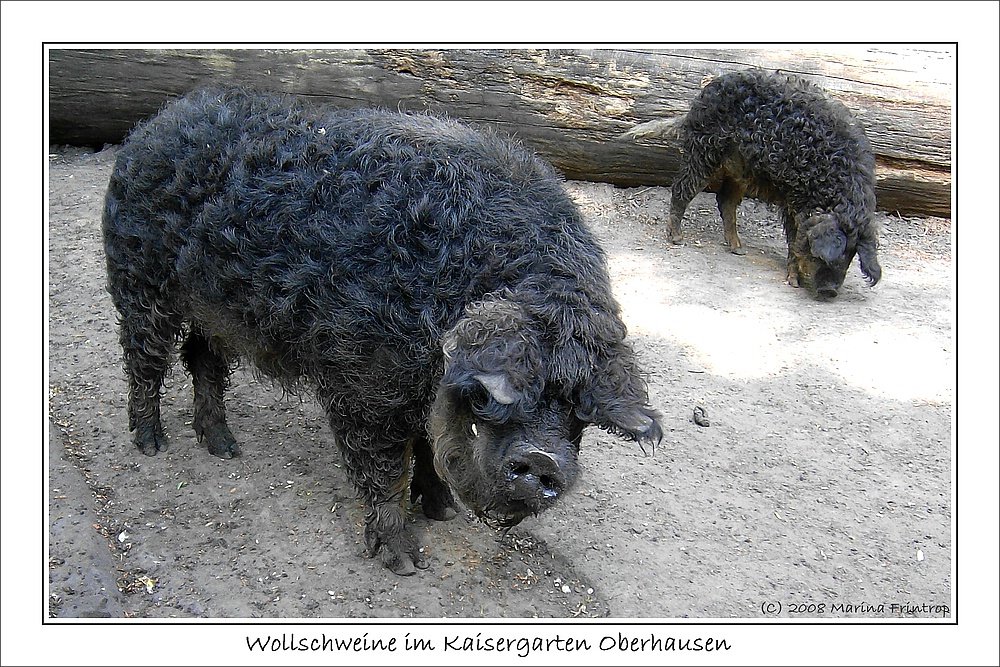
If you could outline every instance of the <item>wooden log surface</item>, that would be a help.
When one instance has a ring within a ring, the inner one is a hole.
[[[952,46],[911,47],[815,47],[795,49],[424,49],[228,49],[196,50],[107,49],[53,49],[49,51],[49,142],[98,146],[120,142],[135,123],[155,113],[165,101],[200,85],[226,82],[291,93],[335,107],[377,106],[415,111],[426,110],[496,127],[520,139],[554,164],[567,178],[612,183],[619,186],[668,185],[680,161],[676,144],[668,140],[621,141],[619,135],[639,123],[683,114],[707,77],[752,66],[798,73],[813,79],[854,111],[865,126],[878,159],[878,208],[908,214],[950,217],[951,198],[951,120],[956,58]]]

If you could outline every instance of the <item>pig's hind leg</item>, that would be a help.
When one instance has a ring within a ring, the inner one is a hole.
[[[224,459],[240,456],[241,450],[226,422],[224,402],[224,391],[229,386],[230,366],[224,353],[214,345],[201,333],[194,328],[186,338],[181,350],[181,354],[184,365],[192,377],[194,392],[194,408],[193,427],[199,440],[205,442],[210,453]]]
[[[738,181],[728,176],[723,179],[721,186],[716,195],[717,203],[723,222],[725,240],[733,254],[740,255],[745,255],[746,251],[739,238],[737,227],[737,213],[738,207],[745,193],[745,187]]]

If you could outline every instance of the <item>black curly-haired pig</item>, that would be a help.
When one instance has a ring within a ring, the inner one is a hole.
[[[103,225],[110,294],[120,314],[120,336],[128,385],[128,414],[135,445],[147,456],[166,449],[168,442],[160,418],[160,389],[177,347],[194,385],[194,431],[211,453],[227,459],[242,452],[226,421],[223,396],[233,364],[242,358],[289,390],[310,389],[325,408],[350,477],[367,505],[365,539],[369,554],[400,575],[427,566],[403,521],[407,495],[435,520],[456,516],[452,489],[478,516],[494,525],[510,526],[549,507],[575,483],[582,430],[590,424],[654,447],[663,435],[609,285],[604,254],[550,166],[507,139],[432,116],[371,111],[313,111],[290,98],[238,90],[204,90],[174,101],[135,130],[119,152],[106,196]]]
[[[790,286],[805,285],[823,297],[836,297],[855,255],[870,286],[880,281],[882,271],[877,258],[878,239],[873,217],[875,206],[875,159],[863,127],[843,104],[829,97],[821,88],[799,77],[754,69],[724,74],[708,83],[691,104],[690,112],[678,119],[645,123],[625,133],[624,137],[668,136],[680,138],[682,165],[673,182],[669,230],[671,242],[682,243],[681,222],[689,202],[712,182],[718,184],[717,203],[723,220],[725,239],[734,254],[745,254],[737,232],[736,210],[744,194],[781,205],[788,248],[787,277]]]

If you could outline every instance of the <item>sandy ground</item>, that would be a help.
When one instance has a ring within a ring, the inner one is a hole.
[[[612,277],[639,357],[649,375],[652,402],[664,413],[665,439],[653,457],[594,428],[585,434],[580,483],[556,508],[502,535],[463,514],[446,525],[412,518],[431,568],[410,578],[398,578],[361,555],[362,510],[346,477],[324,417],[313,402],[292,398],[240,371],[228,396],[229,420],[246,453],[240,460],[219,461],[198,445],[191,427],[191,379],[177,366],[162,404],[172,449],[154,458],[143,457],[130,444],[113,308],[105,291],[99,213],[114,154],[52,149],[49,167],[49,613],[51,617],[212,618],[589,618],[943,618],[952,614],[952,542],[953,273],[949,221],[881,216],[883,283],[869,290],[855,264],[838,299],[824,303],[784,284],[784,243],[775,212],[756,202],[744,202],[740,222],[747,257],[726,252],[713,198],[702,194],[689,209],[688,245],[676,248],[665,241],[669,192],[659,188],[620,190],[602,184],[567,184],[609,253]],[[696,405],[705,409],[712,425],[703,428],[691,420]]]

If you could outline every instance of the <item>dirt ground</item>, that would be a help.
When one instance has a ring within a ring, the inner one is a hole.
[[[227,462],[211,456],[194,439],[190,380],[178,364],[166,392],[162,409],[172,448],[152,459],[131,446],[113,307],[105,291],[99,215],[114,153],[53,148],[49,166],[49,612],[52,617],[157,618],[445,618],[943,618],[952,614],[952,536],[953,269],[949,221],[881,216],[883,283],[870,290],[854,264],[839,298],[824,303],[784,284],[784,239],[775,213],[761,203],[744,202],[740,223],[747,256],[727,253],[712,196],[700,195],[689,210],[686,246],[672,247],[665,238],[669,191],[572,182],[567,185],[609,253],[613,282],[641,362],[649,375],[651,400],[664,414],[665,439],[653,456],[593,428],[585,434],[580,482],[559,506],[503,535],[464,514],[446,524],[411,518],[431,566],[413,577],[399,578],[361,555],[362,510],[348,481],[324,417],[314,402],[289,397],[246,372],[237,372],[228,396],[229,422],[242,443],[245,457]],[[691,415],[698,405],[708,413],[710,427],[695,425]]]

